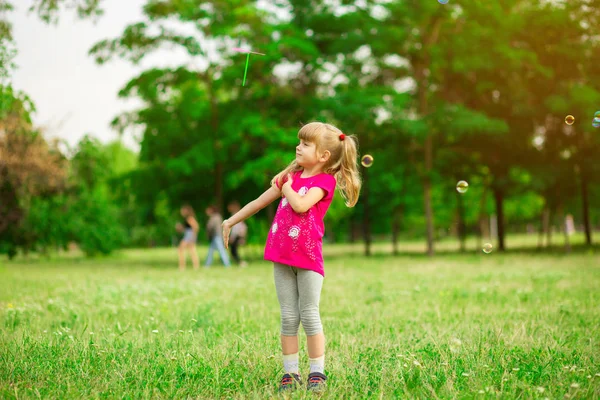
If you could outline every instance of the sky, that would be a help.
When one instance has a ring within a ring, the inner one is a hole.
[[[16,89],[25,92],[33,101],[38,111],[33,116],[35,125],[44,127],[48,138],[61,137],[73,146],[87,133],[105,143],[115,140],[120,136],[110,126],[111,120],[124,111],[139,106],[139,101],[118,99],[118,92],[130,79],[138,75],[145,67],[177,61],[171,51],[162,50],[155,53],[137,67],[125,60],[117,59],[103,65],[97,65],[87,51],[98,41],[119,36],[127,25],[142,20],[142,6],[146,0],[103,0],[104,14],[95,23],[90,20],[79,20],[74,12],[67,10],[62,11],[57,25],[47,25],[35,15],[28,12],[26,5],[17,3],[9,18],[13,24],[13,31],[18,53],[15,61],[17,68],[13,75],[13,84]],[[137,142],[130,131],[124,135],[123,142],[132,149],[138,149]]]

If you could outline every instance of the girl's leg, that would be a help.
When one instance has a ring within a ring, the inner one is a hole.
[[[212,265],[213,257],[213,252],[215,248],[215,242],[214,238],[213,238],[210,243],[207,256],[205,263],[205,266],[208,267],[211,265]]]
[[[282,264],[274,263],[274,278],[276,289],[281,311],[281,340],[284,362],[285,373],[298,373],[299,367],[299,362],[298,351],[299,347],[298,340],[298,332],[300,321],[300,315],[298,299],[297,273],[296,269]]]
[[[196,243],[193,242],[189,244],[189,250],[191,257],[194,271],[199,269],[199,259],[197,251]]]
[[[228,253],[225,248],[222,236],[218,235],[215,239],[215,243],[218,251],[221,258],[221,260],[225,266],[225,267],[229,267],[231,265]]]
[[[320,297],[323,281],[323,276],[313,271],[309,270],[298,269],[298,282],[299,304],[302,324],[307,336],[307,344],[310,362],[310,373],[317,372],[324,374],[325,339],[321,322],[319,309]]]
[[[181,241],[178,247],[179,265],[179,269],[183,271],[185,268],[185,264],[186,260],[185,255],[185,242]]]
[[[240,262],[240,261],[238,253],[238,241],[237,239],[230,243],[231,253],[233,258],[236,263],[239,264]]]

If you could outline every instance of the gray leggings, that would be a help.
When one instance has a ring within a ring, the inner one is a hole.
[[[285,336],[298,336],[300,321],[307,336],[312,336],[319,333],[323,330],[320,318],[319,309],[320,294],[323,282],[323,276],[318,273],[313,271],[289,266],[277,263],[274,263],[274,277],[277,294],[281,310],[281,334]]]

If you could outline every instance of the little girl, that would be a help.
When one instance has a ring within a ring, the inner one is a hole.
[[[322,238],[324,234],[324,217],[330,205],[337,184],[349,208],[357,203],[361,186],[357,163],[357,139],[353,136],[347,136],[334,126],[314,121],[302,127],[298,134],[300,142],[296,149],[296,159],[272,180],[270,188],[223,223],[223,237],[226,248],[232,226],[248,218],[278,198],[283,197],[278,207],[266,244],[264,259],[274,262],[274,280],[281,311],[281,341],[283,353],[284,374],[280,383],[280,391],[296,389],[302,383],[299,373],[298,332],[300,321],[306,333],[310,365],[307,386],[308,391],[324,391],[326,378],[324,370],[325,339],[319,313],[319,304],[324,275],[322,248]]]
[[[184,235],[178,248],[179,256],[179,270],[184,271],[186,262],[185,255],[186,248],[187,249],[191,257],[194,270],[199,269],[199,261],[196,246],[197,237],[199,230],[199,225],[195,217],[194,209],[191,206],[186,204],[181,207],[180,211],[181,215],[184,219],[184,224],[177,223],[177,227],[178,231],[183,230]]]

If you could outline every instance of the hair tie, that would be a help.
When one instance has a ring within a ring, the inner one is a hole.
[[[342,142],[345,138],[345,135],[343,133],[339,135],[340,142],[341,140]]]

